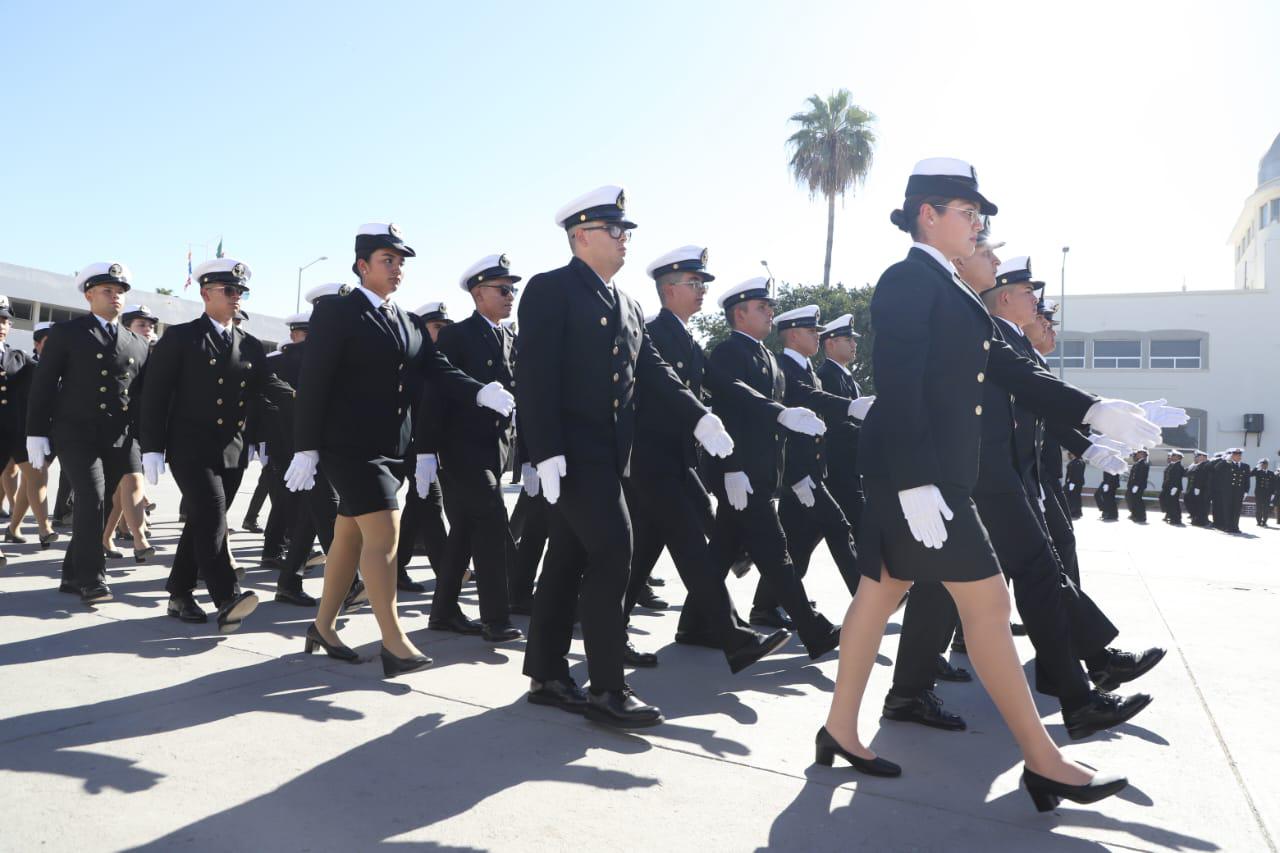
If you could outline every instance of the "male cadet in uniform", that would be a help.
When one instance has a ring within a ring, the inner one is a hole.
[[[745,548],[793,624],[812,659],[817,659],[838,647],[841,630],[813,608],[790,555],[775,501],[781,486],[786,434],[780,424],[763,422],[751,410],[732,399],[715,399],[714,404],[738,438],[733,454],[712,464],[712,485],[717,498],[715,524],[709,547],[717,574],[723,578]],[[737,284],[722,294],[718,301],[733,332],[710,353],[710,368],[726,378],[742,381],[770,400],[781,403],[788,397],[788,380],[772,353],[762,344],[773,325],[772,279],[756,277]],[[705,632],[705,623],[698,609],[686,604],[678,628],[683,634]],[[811,389],[795,398],[798,404],[812,397],[818,405],[825,405],[822,393]]]
[[[1187,475],[1182,465],[1183,454],[1176,449],[1169,451],[1167,463],[1163,473],[1159,504],[1164,513],[1164,521],[1176,526],[1182,526],[1181,509],[1179,499],[1183,486],[1183,480]]]
[[[674,428],[659,402],[641,393],[637,402],[637,427],[629,492],[635,544],[626,608],[628,616],[647,584],[653,566],[665,545],[690,595],[685,605],[701,611],[704,629],[700,634],[677,633],[676,642],[722,649],[735,673],[785,644],[791,634],[779,629],[766,637],[737,624],[724,578],[713,563],[706,539],[714,522],[710,499],[697,472],[697,451],[691,436]],[[720,409],[736,403],[746,412],[753,412],[760,426],[771,428],[778,423],[816,435],[824,426],[812,411],[787,409],[740,381],[730,381],[709,366],[703,349],[687,330],[687,321],[700,310],[708,282],[715,278],[707,269],[707,250],[690,244],[668,252],[649,265],[647,272],[654,279],[663,308],[647,325],[650,338],[661,355],[695,396],[705,401],[707,392]],[[656,665],[656,656],[631,655],[640,664]]]
[[[1227,453],[1222,465],[1223,475],[1221,480],[1225,522],[1224,530],[1231,533],[1240,533],[1239,524],[1244,498],[1248,490],[1251,470],[1247,464],[1242,461],[1243,450],[1239,448],[1232,448]]]
[[[1251,475],[1255,482],[1255,516],[1258,526],[1267,526],[1272,499],[1275,492],[1276,482],[1276,474],[1270,470],[1268,458],[1261,458]]]
[[[1086,464],[1083,459],[1072,453],[1066,466],[1065,481],[1065,487],[1070,516],[1074,520],[1082,518],[1082,493],[1085,483],[1085,474]]]
[[[1149,466],[1148,453],[1144,450],[1139,449],[1133,454],[1134,462],[1130,471],[1125,499],[1130,519],[1137,523],[1146,523],[1146,510],[1144,496],[1149,477]]]
[[[232,258],[217,258],[200,265],[194,273],[206,311],[194,321],[170,326],[153,351],[142,401],[141,442],[146,479],[155,486],[165,469],[165,458],[189,508],[166,587],[170,595],[167,614],[186,622],[203,623],[208,617],[192,597],[199,576],[203,577],[217,610],[217,626],[222,633],[235,631],[259,603],[255,592],[239,590],[229,553],[226,516],[227,492],[238,481],[250,407],[258,408],[269,394],[273,406],[292,398],[292,389],[270,375],[262,342],[235,326],[233,319],[252,273],[247,265]]]
[[[1104,473],[1102,480],[1094,495],[1096,504],[1101,513],[1101,519],[1105,521],[1114,521],[1118,519],[1117,493],[1120,487],[1120,478],[1118,473]]]
[[[431,482],[425,499],[418,496],[415,471],[416,462],[410,466],[409,485],[405,498],[405,508],[402,513],[400,537],[397,548],[397,591],[420,593],[425,592],[425,586],[412,580],[408,573],[408,568],[419,541],[423,541],[431,568],[439,576],[443,572],[446,561],[447,532],[445,527],[443,496],[438,478]],[[445,304],[441,301],[428,302],[410,314],[433,342],[438,344],[440,331],[452,323]],[[424,395],[415,395],[414,423],[422,423]]]
[[[798,576],[805,577],[814,548],[824,539],[851,596],[856,592],[860,574],[850,524],[825,485],[827,472],[824,436],[788,435],[785,440],[784,465],[779,515],[787,541],[787,548]],[[865,416],[875,398],[868,397],[855,400],[825,393],[809,359],[818,352],[821,331],[819,305],[808,305],[777,315],[773,322],[784,348],[778,361],[786,380],[785,403],[792,406],[804,405],[814,410],[831,427]],[[760,580],[750,614],[750,621],[772,627],[790,627],[790,622],[778,606],[767,581]]]
[[[139,380],[150,351],[146,340],[118,324],[125,294],[130,288],[130,272],[121,262],[93,263],[76,275],[76,285],[89,304],[91,314],[58,324],[50,330],[29,392],[26,447],[33,468],[41,469],[51,453],[51,439],[74,490],[73,533],[63,561],[61,591],[79,592],[87,604],[111,600],[111,592],[105,582],[105,558],[101,543],[108,501],[124,474],[137,468],[129,406],[142,386]]]
[[[575,199],[556,213],[555,224],[565,229],[574,256],[567,266],[532,277],[519,307],[520,347],[516,363],[517,399],[525,442],[550,510],[550,546],[536,591],[523,672],[531,678],[530,702],[552,705],[606,724],[624,727],[656,725],[664,720],[659,709],[642,701],[624,682],[625,621],[622,607],[632,556],[631,525],[622,481],[628,476],[635,429],[636,395],[643,394],[664,409],[672,423],[692,433],[708,452],[719,457],[732,452],[733,442],[722,424],[690,392],[657,353],[644,327],[644,313],[637,302],[615,288],[611,281],[623,264],[633,223],[626,218],[623,189],[607,185]],[[566,659],[579,609],[591,688],[588,696],[570,678]]]
[[[1203,527],[1210,526],[1208,515],[1208,496],[1211,477],[1208,456],[1204,451],[1196,450],[1193,455],[1193,461],[1186,471],[1186,487],[1184,493],[1184,503],[1192,526]]]
[[[857,445],[860,419],[849,418],[831,426],[826,434],[828,475],[825,483],[856,536],[864,502],[860,475],[857,471]],[[852,399],[861,397],[861,391],[851,371],[857,351],[857,334],[853,327],[853,314],[845,314],[826,324],[819,337],[825,358],[816,370],[822,389],[828,393]]]
[[[467,408],[432,405],[424,407],[418,426],[418,437],[435,436],[435,446],[422,439],[414,449],[420,463],[428,455],[429,480],[415,479],[416,495],[426,501],[437,464],[443,490],[453,508],[444,565],[436,567],[437,576],[428,628],[462,634],[480,634],[488,642],[512,641],[524,635],[509,622],[508,572],[515,555],[502,488],[502,476],[509,463],[512,441],[512,418],[478,407]],[[437,347],[453,365],[484,385],[496,381],[509,391],[514,389],[511,358],[512,336],[499,323],[510,316],[521,276],[513,274],[506,254],[493,254],[476,261],[461,274],[459,286],[470,294],[476,310],[466,319],[445,326],[438,332]],[[457,604],[466,568],[473,559],[481,620],[468,619]]]

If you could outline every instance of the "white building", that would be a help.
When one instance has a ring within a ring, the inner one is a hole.
[[[1136,401],[1164,398],[1188,410],[1193,420],[1183,428],[1165,431],[1164,447],[1215,451],[1241,445],[1248,463],[1280,453],[1280,397],[1274,377],[1280,361],[1280,139],[1279,135],[1260,163],[1258,185],[1246,202],[1229,240],[1235,247],[1235,272],[1232,289],[1129,294],[1067,295],[1059,319],[1063,320],[1058,349],[1048,358],[1055,371],[1065,358],[1064,379],[1095,393]],[[1163,466],[1166,455],[1158,450],[1152,452],[1152,467]],[[1159,489],[1159,480],[1153,471],[1153,489]],[[1090,471],[1091,484],[1101,477]]]
[[[36,323],[46,321],[60,322],[88,313],[87,303],[74,284],[74,277],[0,262],[0,293],[8,297],[14,318],[8,340],[11,346],[31,350],[31,333]],[[159,294],[134,288],[126,296],[126,304],[144,304],[159,317],[161,333],[165,326],[192,320],[204,313],[196,291],[191,291],[194,300]],[[288,330],[282,319],[259,314],[247,305],[248,319],[243,326],[245,330],[262,340],[269,352],[288,339]]]

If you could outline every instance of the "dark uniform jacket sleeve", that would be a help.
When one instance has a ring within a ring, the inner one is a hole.
[[[32,380],[29,394],[26,430],[27,436],[51,437],[59,383],[68,363],[68,331],[55,326],[49,330],[42,353]]]

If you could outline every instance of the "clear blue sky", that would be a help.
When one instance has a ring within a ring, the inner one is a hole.
[[[915,159],[954,155],[974,162],[986,191],[1002,207],[994,225],[1009,254],[1030,254],[1056,290],[1061,245],[1072,245],[1067,293],[1231,286],[1228,234],[1256,179],[1257,161],[1280,129],[1280,3],[755,3],[297,3],[54,3],[5,0],[0,13],[0,260],[67,273],[95,260],[124,259],[140,287],[183,287],[189,243],[198,263],[223,235],[227,251],[255,269],[250,311],[292,312],[298,266],[322,254],[330,258],[307,271],[304,285],[348,279],[354,230],[365,221],[395,221],[419,252],[398,301],[410,308],[441,297],[461,311],[468,299],[455,285],[459,272],[484,253],[506,252],[525,276],[563,263],[567,247],[551,216],[564,201],[601,183],[624,184],[639,228],[620,283],[653,307],[644,265],[677,244],[705,243],[723,286],[759,273],[763,257],[785,281],[815,281],[821,276],[826,207],[795,186],[786,169],[788,120],[808,95],[845,87],[877,117],[880,141],[869,181],[838,208],[833,279],[866,283],[906,250],[905,238],[887,222]]]

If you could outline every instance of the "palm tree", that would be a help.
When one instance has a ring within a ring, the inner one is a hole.
[[[823,279],[824,286],[829,285],[834,229],[835,201],[837,195],[843,197],[856,184],[864,182],[872,163],[876,137],[872,126],[876,119],[875,115],[851,102],[851,93],[843,88],[824,99],[815,94],[806,99],[810,109],[792,116],[789,120],[801,126],[786,142],[791,150],[790,168],[798,184],[807,186],[811,198],[822,194],[828,201],[828,221]]]

